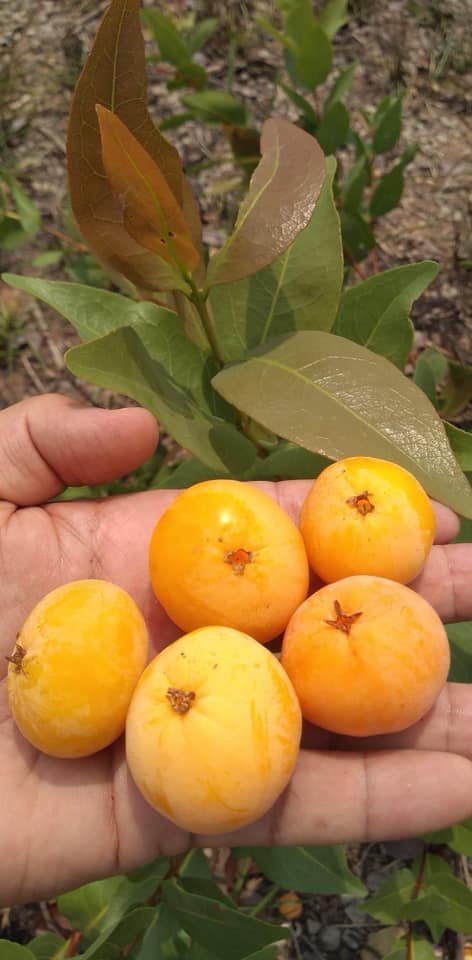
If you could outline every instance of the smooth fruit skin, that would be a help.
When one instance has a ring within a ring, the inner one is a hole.
[[[301,732],[301,712],[292,685],[276,657],[254,639],[231,628],[212,626],[191,632],[164,649],[147,667],[134,693],[128,715],[126,733],[127,762],[138,788],[153,807],[180,827],[193,833],[210,834],[232,831],[259,818],[270,808],[289,782],[297,759]]]
[[[449,644],[444,626],[433,608],[418,594],[406,586],[381,578],[366,576],[354,576],[324,587],[307,599],[293,615],[284,636],[281,661],[296,690],[304,717],[312,723],[331,731],[352,736],[368,736],[404,730],[423,717],[433,705],[446,681],[450,662]]]
[[[38,749],[49,755],[65,758],[81,757],[92,754],[111,743],[124,731],[128,706],[134,689],[147,661],[148,637],[145,622],[136,604],[124,590],[113,584],[99,579],[88,579],[68,583],[52,591],[41,600],[27,618],[18,636],[8,671],[8,698],[11,711],[18,727],[26,739]]]
[[[315,481],[302,507],[300,526],[311,567],[325,583],[329,583],[352,575],[363,574],[381,576],[409,584],[421,570],[433,543],[435,528],[435,515],[429,498],[415,477],[402,467],[385,460],[359,456],[337,461],[325,468]]]
[[[158,521],[151,539],[149,557],[151,582],[156,596],[172,620],[185,632],[209,625],[218,624],[241,630],[265,644],[283,632],[292,613],[308,594],[309,568],[302,537],[297,527],[273,499],[254,486],[233,480],[213,480],[197,484],[180,493]]]

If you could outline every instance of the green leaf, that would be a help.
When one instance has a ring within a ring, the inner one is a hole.
[[[404,919],[406,906],[410,904],[415,886],[415,877],[411,869],[400,869],[390,874],[380,885],[375,895],[356,905],[356,909],[367,914],[382,923],[392,923]]]
[[[7,273],[2,275],[3,281],[18,289],[31,294],[52,307],[72,324],[82,340],[88,341],[114,330],[121,326],[142,320],[159,324],[161,319],[173,319],[174,326],[179,327],[179,322],[175,312],[146,301],[135,301],[119,294],[86,285],[61,281],[50,281],[39,278],[27,277]]]
[[[463,883],[451,874],[445,872],[435,876],[434,885],[439,895],[443,900],[443,907],[440,911],[440,921],[444,927],[462,933],[472,933],[472,891]],[[429,924],[429,920],[424,916],[425,921]]]
[[[313,90],[326,79],[331,68],[332,60],[332,48],[329,38],[313,15],[312,0],[290,0],[289,4],[281,4],[284,9],[284,24],[286,33],[292,42],[290,48],[286,48],[284,52],[285,63],[293,83],[302,85],[306,90]]]
[[[214,320],[214,327],[225,361],[238,360],[250,349],[263,343],[270,338],[297,329],[330,329],[337,313],[343,277],[342,254],[339,221],[332,193],[333,164],[330,160],[327,164],[327,176],[309,223],[285,252],[268,267],[249,277],[233,283],[215,286],[210,291],[210,303]]]
[[[472,398],[472,366],[468,364],[463,364],[449,360],[449,376],[440,393],[440,407],[443,416],[450,417],[458,415],[468,404]]]
[[[6,939],[0,939],[0,960],[34,960],[34,954],[26,947]]]
[[[339,148],[345,144],[349,129],[349,115],[344,105],[336,101],[333,105],[325,109],[322,115],[320,123],[316,131],[316,138],[326,155],[334,154]]]
[[[374,118],[373,127],[374,131],[372,145],[375,154],[387,152],[393,148],[399,139],[401,131],[402,113],[402,98],[389,95],[381,101]]]
[[[309,101],[294,89],[280,81],[279,86],[286,94],[295,106],[300,110],[305,122],[303,129],[307,130],[309,132],[314,133],[319,123],[319,116]]]
[[[355,262],[362,261],[375,246],[376,242],[374,235],[370,226],[360,213],[353,212],[349,209],[341,208],[340,212],[340,216],[343,240],[346,249]]]
[[[466,517],[472,517],[472,490],[457,464],[448,442],[443,423],[422,391],[390,362],[350,340],[322,331],[298,331],[254,351],[242,362],[220,371],[212,380],[215,389],[246,414],[284,438],[333,459],[359,454],[391,460],[409,469],[431,495]]]
[[[162,903],[154,910],[154,918],[147,928],[139,945],[132,955],[134,960],[179,960],[181,953],[178,937],[181,927],[179,921],[166,904]]]
[[[197,406],[191,393],[173,379],[172,369],[167,365],[179,360],[178,353],[169,354],[165,336],[159,345],[157,337],[160,329],[148,324],[149,340],[145,345],[142,339],[145,325],[142,321],[138,332],[130,326],[122,327],[98,339],[69,350],[66,355],[66,364],[73,373],[98,385],[127,395],[151,411],[166,431],[182,446],[215,471],[233,474],[249,469],[255,458],[255,448],[233,425],[211,415]],[[153,357],[149,354],[148,345],[153,342]]]
[[[21,226],[26,235],[30,237],[34,236],[39,230],[41,226],[41,217],[38,210],[25,191],[11,178],[9,178],[9,184],[12,197],[13,198]]]
[[[284,252],[309,223],[325,179],[325,159],[317,142],[308,134],[286,120],[279,118],[267,120],[263,125],[261,137],[261,159],[251,179],[248,193],[240,207],[233,231],[220,251],[210,259],[207,276],[207,286],[239,280],[257,272],[271,263]]]
[[[19,246],[29,240],[29,235],[24,231],[16,217],[5,216],[0,218],[0,249],[10,251],[14,250]]]
[[[266,877],[285,889],[293,889],[300,893],[339,894],[357,896],[363,896],[367,893],[365,885],[348,869],[344,847],[339,845],[330,846],[302,846],[283,848],[262,848],[242,847],[236,849],[236,856],[252,856]]]
[[[149,8],[141,10],[141,15],[147,25],[150,29],[159,48],[161,58],[178,68],[186,67],[191,58],[190,52],[183,38],[170,17],[162,13],[155,8]]]
[[[430,260],[393,268],[375,275],[344,290],[341,300],[338,314],[332,332],[361,344],[388,359],[402,370],[405,366],[413,342],[413,329],[409,316],[412,304],[421,295],[437,274],[438,266]]]
[[[62,960],[68,951],[69,945],[68,941],[62,937],[52,932],[44,932],[32,939],[28,944],[28,948],[38,960]]]
[[[38,254],[30,262],[31,266],[40,269],[46,268],[57,265],[64,257],[64,252],[60,249],[51,249]]]
[[[449,367],[448,361],[444,354],[432,347],[426,347],[419,355],[416,361],[413,377],[414,381],[426,394],[431,402],[437,409],[439,405],[438,390],[439,384],[443,381],[447,374]]]
[[[180,866],[178,873],[180,878],[189,878],[211,880],[213,876],[209,861],[203,850],[195,848],[189,852]]]
[[[459,464],[464,471],[472,471],[472,432],[468,430],[463,430],[451,423],[445,422],[445,427],[449,442]]]
[[[247,126],[249,119],[246,108],[241,101],[228,92],[215,90],[207,90],[182,96],[181,101],[184,106],[191,110],[195,118],[208,124],[230,124],[240,126]]]
[[[355,61],[343,70],[339,72],[333,85],[324,102],[324,107],[325,111],[329,107],[342,100],[345,94],[349,91],[354,73],[358,66],[358,62]]]
[[[57,901],[60,912],[70,921],[74,928],[86,932],[99,926],[110,907],[112,899],[123,882],[123,876],[114,876],[99,881],[95,881],[59,896]]]
[[[178,881],[174,879],[166,881],[163,887],[163,899],[175,914],[186,931],[197,943],[218,957],[225,957],[225,960],[242,960],[268,944],[285,939],[289,936],[289,930],[250,917],[215,900],[185,891]]]
[[[173,469],[167,468],[159,473],[149,485],[149,489],[182,489],[197,483],[210,479],[214,479],[227,477],[227,472],[223,471],[214,471],[200,461],[194,458],[190,458],[182,461]]]
[[[284,441],[280,441],[276,449],[263,460],[257,460],[251,471],[253,479],[281,480],[288,479],[314,479],[330,462],[327,458],[307,450],[295,444]]]
[[[410,960],[437,960],[437,955],[434,950],[433,945],[414,932],[409,938],[405,937],[399,938],[392,950],[383,956],[383,960],[406,960],[407,955]]]
[[[355,215],[359,213],[365,188],[370,182],[371,176],[369,158],[364,155],[360,155],[356,160],[344,181],[342,189],[342,198],[344,210],[350,212]]]
[[[451,654],[451,662],[448,680],[452,682],[468,683],[472,683],[472,621],[450,624],[446,625],[446,629],[450,644]]]
[[[348,0],[327,0],[322,9],[319,16],[319,23],[322,28],[328,37],[332,39],[341,27],[348,22]]]
[[[186,36],[187,47],[192,54],[202,49],[212,37],[218,28],[219,22],[218,18],[214,17],[210,17],[202,20],[193,26]]]
[[[369,210],[371,217],[376,218],[386,214],[399,205],[403,191],[404,185],[404,169],[402,163],[397,163],[386,173],[378,180],[369,204]]]

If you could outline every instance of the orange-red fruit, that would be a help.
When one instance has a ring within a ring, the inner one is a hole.
[[[159,519],[152,536],[149,554],[151,582],[156,596],[172,620],[187,632],[203,626],[218,624],[235,628],[263,642],[268,642],[283,632],[292,613],[308,594],[309,568],[302,537],[297,527],[273,499],[254,486],[233,480],[213,480],[197,484],[180,493]]]
[[[11,712],[21,732],[37,749],[56,757],[71,758],[92,754],[111,743],[124,731],[127,711],[135,685],[146,664],[148,641],[146,625],[136,604],[124,590],[112,583],[101,580],[91,579],[70,582],[52,591],[39,602],[27,618],[17,638],[8,671],[8,696]]]
[[[405,469],[391,462],[375,458],[358,456],[344,459],[329,465],[316,479],[302,507],[300,526],[311,567],[324,582],[329,583],[352,575],[363,574],[381,576],[408,584],[421,571],[433,542],[435,530],[435,516],[430,500],[416,478]]]
[[[423,717],[433,705],[447,679],[450,659],[448,640],[443,624],[435,611],[421,596],[402,584],[378,577],[354,576],[323,587],[304,602],[290,620],[283,641],[281,661],[296,690],[304,717],[312,723],[332,731],[353,736],[368,736],[399,731],[408,727]]]
[[[232,831],[261,817],[273,804],[290,780],[297,759],[301,730],[301,712],[293,687],[276,657],[254,639],[231,628],[213,626],[194,631],[164,649],[146,668],[134,693],[128,715],[126,731],[127,762],[134,780],[148,802],[162,814],[185,830],[202,835]]]

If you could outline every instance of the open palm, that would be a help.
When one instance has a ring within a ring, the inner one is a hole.
[[[26,401],[0,413],[0,605],[0,847],[2,851],[0,905],[43,897],[108,874],[127,870],[156,856],[180,853],[192,844],[207,845],[216,838],[190,837],[151,809],[141,797],[127,774],[122,740],[92,757],[73,761],[56,760],[39,753],[21,737],[10,718],[6,698],[6,656],[12,652],[15,635],[29,611],[45,593],[67,581],[91,577],[108,579],[127,589],[143,611],[149,627],[153,654],[179,634],[152,596],[147,570],[147,546],[155,521],[175,494],[168,491],[152,491],[95,501],[46,503],[66,485],[104,482],[132,470],[151,454],[157,441],[154,420],[144,411],[133,408],[120,411],[83,409],[56,395]],[[451,683],[427,718],[400,736],[375,738],[375,743],[352,741],[309,727],[292,783],[268,815],[237,834],[218,838],[218,844],[239,843],[264,844],[329,843],[398,837],[428,831],[457,821],[472,814],[472,691]],[[456,519],[447,509],[438,507],[438,538],[427,565],[416,586],[436,608],[445,621],[472,618],[472,545],[441,546],[455,535]],[[295,519],[309,484],[298,481],[263,485]]]

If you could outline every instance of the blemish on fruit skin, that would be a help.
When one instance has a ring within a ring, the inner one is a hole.
[[[238,549],[226,552],[224,559],[224,562],[231,565],[234,573],[239,576],[244,574],[247,564],[253,562],[254,555],[252,551],[248,551],[243,548],[238,548]]]

